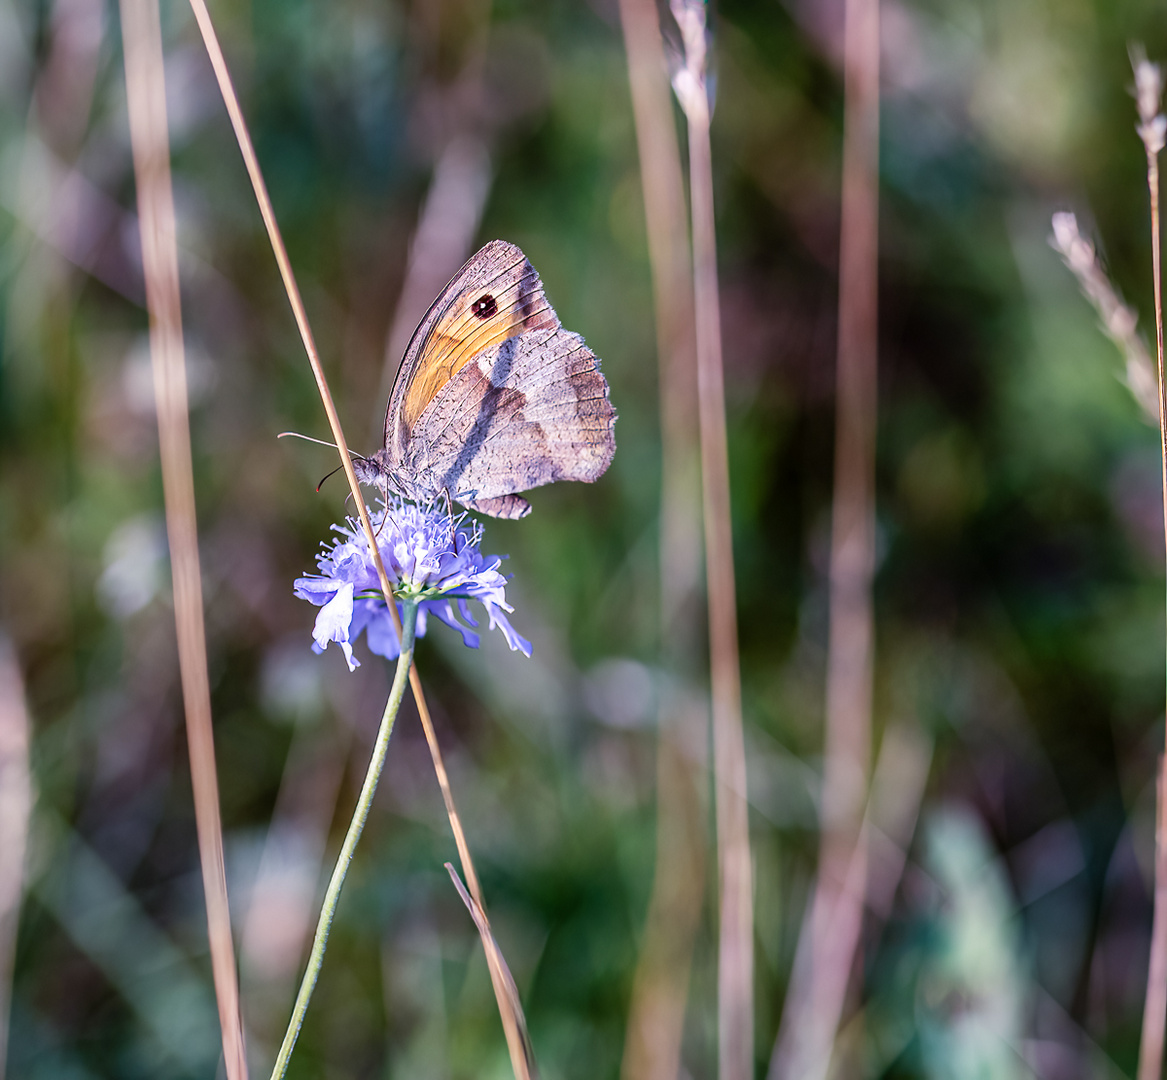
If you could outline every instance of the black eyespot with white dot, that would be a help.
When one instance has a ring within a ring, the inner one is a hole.
[[[498,308],[495,298],[490,294],[483,294],[474,301],[471,308],[472,312],[478,319],[485,320],[497,314]]]

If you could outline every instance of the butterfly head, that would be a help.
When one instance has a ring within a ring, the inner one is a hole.
[[[367,457],[353,456],[353,468],[359,482],[382,492],[387,492],[417,502],[424,502],[432,493],[418,490],[417,486],[390,465],[389,451],[384,448]]]

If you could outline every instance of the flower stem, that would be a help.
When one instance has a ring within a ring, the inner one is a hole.
[[[341,890],[352,858],[366,821],[384,764],[394,724],[403,696],[412,661],[418,605],[415,600],[405,600],[401,648],[389,697],[381,720],[376,742],[361,791],[326,892],[316,930],[311,952],[284,1039],[271,1074],[271,1080],[280,1080],[284,1075],[318,977]]]

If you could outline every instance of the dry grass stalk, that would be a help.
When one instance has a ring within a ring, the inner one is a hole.
[[[685,61],[674,77],[674,88],[688,123],[701,469],[709,621],[716,820],[719,870],[718,1031],[720,1080],[745,1080],[753,1075],[754,1058],[753,977],[753,897],[739,657],[717,267],[710,132],[711,111],[706,81],[707,41],[706,14],[703,0],[672,0],[672,10],[681,32]]]
[[[400,621],[390,581],[384,567],[363,496],[360,491],[337,411],[320,361],[309,322],[239,102],[204,0],[190,0],[249,175],[269,238],[341,460],[376,567],[381,588],[391,616],[400,634]],[[486,918],[480,886],[450,786],[417,669],[415,664],[408,675],[470,893]],[[482,940],[515,1074],[521,1080],[529,1077],[521,1035],[521,1022],[507,993],[503,973],[505,966],[492,935],[483,935]]]
[[[0,634],[0,1080],[4,1078],[7,1055],[12,979],[16,937],[24,880],[24,866],[33,793],[29,761],[30,725],[25,702],[23,680],[12,648],[6,637]]]
[[[1167,756],[1160,755],[1156,786],[1156,802],[1153,922],[1137,1076],[1139,1080],[1160,1080],[1164,1043],[1164,1026],[1167,1013],[1167,900]]]
[[[1164,342],[1161,295],[1161,272],[1158,157],[1167,136],[1167,118],[1160,111],[1163,86],[1161,68],[1148,62],[1141,46],[1132,50],[1139,122],[1137,131],[1145,146],[1151,215],[1152,258],[1157,354],[1158,404],[1162,462],[1162,490],[1165,537],[1167,543],[1167,387],[1164,380]],[[1161,1076],[1164,1041],[1164,1027],[1167,1016],[1167,754],[1160,757],[1157,789],[1156,843],[1153,923],[1138,1070],[1138,1080],[1157,1080]]]
[[[506,992],[512,1003],[512,1008],[520,1023],[520,1035],[523,1045],[526,1067],[530,1075],[537,1080],[538,1074],[532,1045],[523,1014],[517,987],[496,943],[495,951],[500,960],[502,977]],[[493,939],[493,934],[488,919],[476,901],[470,896],[452,864],[447,861],[444,865],[460,897],[467,908],[480,934]]]
[[[700,744],[706,716],[705,706],[682,683],[697,657],[701,548],[698,439],[691,266],[682,171],[656,0],[621,0],[620,6],[637,137],[655,306],[661,427],[660,620],[662,665],[675,686],[660,703],[657,750],[657,813],[654,879],[634,982],[622,1066],[623,1080],[675,1080],[678,1074],[693,951],[704,891],[704,836],[701,779],[689,748]]]
[[[822,959],[822,945],[811,932],[814,902],[807,914],[797,948],[790,993],[799,992],[804,1003],[812,980],[812,949],[818,946],[823,969],[817,981],[819,1011],[813,1018],[819,1030],[833,1033],[824,1055],[805,1076],[847,1075],[846,1058],[857,1042],[863,1015],[862,1009],[844,1027],[840,1027],[852,965],[845,958],[854,958],[866,910],[879,921],[890,917],[895,894],[904,869],[923,798],[932,757],[932,742],[915,726],[892,725],[884,733],[862,822],[834,909],[829,955]],[[791,1052],[805,1052],[806,1044],[792,1040],[791,1022],[810,1023],[805,1005],[801,1011],[788,1008],[769,1068],[768,1077],[799,1076]]]
[[[225,876],[206,651],[181,314],[174,203],[171,184],[162,43],[157,0],[121,0],[128,106],[135,173],[168,535],[172,569],[175,615],[201,866],[206,898],[211,957],[227,1075],[232,1080],[245,1080],[247,1071]]]
[[[1123,301],[1098,260],[1094,244],[1081,235],[1075,214],[1068,212],[1053,214],[1050,243],[1076,278],[1082,292],[1098,313],[1103,330],[1123,353],[1126,363],[1126,381],[1133,395],[1149,420],[1157,426],[1159,413],[1155,366],[1137,329],[1137,312]]]
[[[810,933],[808,962],[795,971],[770,1076],[817,1080],[827,1073],[861,929],[862,899],[866,891],[867,853],[862,830],[872,736],[874,517],[874,471],[877,393],[878,136],[879,128],[879,0],[846,0],[844,36],[844,124],[835,467],[830,564],[830,616],[819,872],[804,933]]]

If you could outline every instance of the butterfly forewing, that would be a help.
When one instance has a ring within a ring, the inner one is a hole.
[[[538,276],[518,247],[497,240],[478,253],[449,284],[410,342],[398,381],[401,393],[396,386],[387,422],[394,421],[392,404],[398,405],[398,419],[408,437],[425,408],[475,355],[528,329],[555,324],[554,314],[547,305]]]

